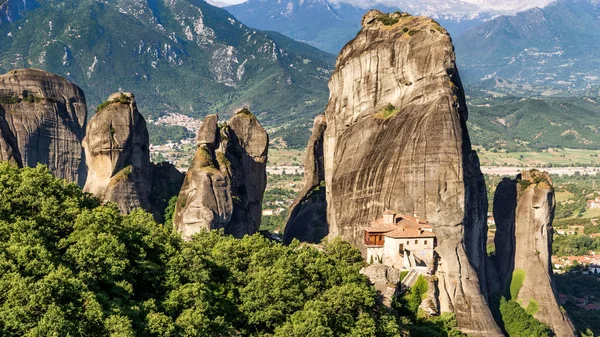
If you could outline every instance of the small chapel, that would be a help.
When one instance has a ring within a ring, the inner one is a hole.
[[[409,270],[421,267],[429,269],[433,268],[434,254],[434,249],[436,246],[436,236],[433,229],[426,220],[419,218],[416,214],[412,216],[397,213],[390,211],[383,212],[383,217],[372,222],[369,227],[364,228],[364,243],[367,248],[367,263],[379,263],[402,270]]]

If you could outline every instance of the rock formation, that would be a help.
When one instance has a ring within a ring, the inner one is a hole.
[[[400,292],[402,287],[399,270],[382,264],[371,264],[360,269],[360,273],[366,276],[377,291],[378,295],[378,300],[384,305],[390,309],[392,306],[393,299],[397,297]]]
[[[159,219],[169,197],[168,188],[174,189],[178,182],[180,187],[183,176],[167,163],[157,167],[150,163],[149,144],[149,138],[145,120],[138,110],[134,96],[130,93],[115,93],[109,97],[108,101],[100,106],[97,112],[90,121],[83,143],[87,159],[88,175],[84,190],[95,195],[104,201],[111,201],[116,203],[122,213],[127,214],[137,208],[141,208],[154,214]],[[173,182],[172,186],[166,186],[161,190],[158,186],[168,181]],[[153,172],[157,183],[153,186]]]
[[[84,93],[78,87],[59,76],[35,69],[19,69],[0,76],[0,160],[14,162],[20,166],[34,167],[39,163],[45,164],[56,177],[83,185],[86,179],[86,171],[84,153],[81,144],[85,134],[87,111]]]
[[[552,267],[551,261],[553,234],[552,222],[556,203],[552,183],[548,173],[535,170],[523,172],[516,180],[504,179],[496,189],[494,200],[494,216],[497,226],[495,241],[496,251],[496,266],[504,296],[516,296],[515,300],[525,308],[537,307],[532,316],[551,327],[557,337],[575,337],[574,326],[558,305],[556,297],[556,290],[551,283]],[[522,282],[519,290],[518,284]]]
[[[327,125],[324,136],[324,161],[328,224],[330,236],[340,236],[364,251],[363,228],[388,209],[409,214],[416,213],[432,225],[437,235],[437,303],[441,312],[455,312],[460,329],[465,333],[480,336],[503,336],[488,308],[485,275],[485,248],[487,203],[484,183],[476,153],[472,150],[466,124],[468,113],[451,40],[447,32],[431,19],[411,16],[405,13],[384,14],[373,9],[363,17],[361,31],[341,51],[329,83],[330,99],[325,114]]]
[[[240,237],[258,232],[260,226],[262,201],[266,183],[266,167],[268,148],[268,136],[254,115],[245,108],[238,112],[224,125],[219,125],[217,115],[211,115],[206,117],[199,131],[197,142],[198,148],[191,166],[186,175],[175,210],[174,224],[179,232],[185,239],[202,230],[223,229],[225,233]]]
[[[315,118],[312,134],[309,140],[304,165],[304,181],[305,185],[291,206],[290,211],[283,238],[285,244],[288,244],[295,238],[303,242],[318,243],[328,235],[328,229],[326,215],[327,207],[325,196],[323,144],[323,137],[327,125],[325,117],[321,115]]]

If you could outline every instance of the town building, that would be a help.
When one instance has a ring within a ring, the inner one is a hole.
[[[430,270],[433,268],[434,255],[434,249],[436,246],[436,236],[432,228],[426,220],[420,219],[416,216],[411,216],[387,211],[383,213],[383,217],[372,222],[370,227],[364,228],[364,242],[367,248],[367,262],[372,263],[379,263],[402,270],[410,270],[416,268]]]
[[[600,197],[597,197],[593,200],[587,200],[587,208],[590,209],[600,209]]]

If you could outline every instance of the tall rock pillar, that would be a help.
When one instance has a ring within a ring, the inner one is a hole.
[[[498,225],[495,239],[496,251],[496,267],[505,296],[510,296],[524,307],[535,308],[533,316],[550,327],[558,337],[575,337],[575,330],[573,324],[557,303],[556,290],[551,281],[552,269],[551,261],[553,234],[552,222],[556,203],[551,179],[547,172],[532,170],[525,171],[514,180],[506,179],[502,181],[496,190],[494,201],[494,216]]]
[[[442,312],[455,312],[460,330],[478,336],[503,336],[491,314],[487,301],[485,266],[485,248],[487,203],[484,183],[476,153],[472,150],[466,126],[468,115],[463,89],[456,65],[452,42],[447,32],[430,18],[411,16],[405,13],[385,14],[374,9],[363,16],[361,32],[341,50],[329,83],[330,99],[325,112],[327,127],[324,134],[324,166],[329,236],[339,236],[355,245],[364,252],[363,229],[388,209],[409,214],[415,213],[432,224],[437,235],[437,301]]]

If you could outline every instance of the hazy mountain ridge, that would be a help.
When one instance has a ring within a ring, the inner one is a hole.
[[[229,112],[242,105],[252,106],[253,110],[264,115],[263,120],[283,124],[290,121],[290,116],[309,121],[315,114],[323,110],[327,97],[326,83],[333,63],[333,56],[278,34],[268,34],[246,27],[224,10],[212,6],[200,0],[146,1],[125,0],[97,1],[63,1],[27,2],[25,7],[16,6],[23,1],[9,0],[2,5],[5,15],[0,18],[15,17],[18,12],[24,17],[12,22],[4,20],[0,26],[0,73],[16,68],[33,67],[55,72],[82,87],[88,95],[89,105],[98,105],[112,92],[121,90],[135,92],[142,112],[156,114],[162,111],[176,111],[195,116],[203,115],[210,112]]]
[[[574,0],[561,0],[542,9],[536,8],[511,16],[501,16],[469,31],[455,39],[459,64],[466,82],[473,83],[482,79],[497,77],[505,78],[518,83],[529,83],[533,85],[558,88],[562,91],[570,91],[588,88],[600,81],[600,53],[596,47],[600,42],[600,7],[596,1]]]
[[[371,1],[351,3],[322,0],[291,0],[287,1],[269,0],[250,0],[241,4],[226,7],[234,16],[249,26],[261,29],[276,31],[331,53],[337,54],[345,44],[351,40],[359,32],[361,19],[366,10],[375,8],[385,12],[393,12],[399,10],[406,11],[416,15],[425,15],[435,18],[455,36],[493,17],[492,13],[477,12],[477,8],[473,7],[468,11],[456,11],[447,12],[443,10],[444,6],[429,6],[425,3],[403,2],[375,2]]]

